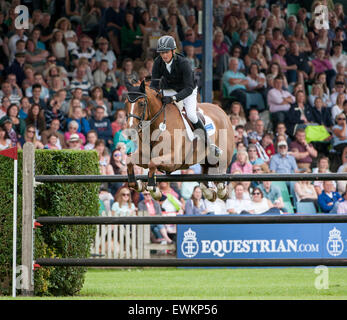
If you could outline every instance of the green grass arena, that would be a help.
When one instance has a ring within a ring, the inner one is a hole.
[[[347,296],[347,267],[330,267],[328,271],[328,289],[317,289],[314,283],[321,283],[318,277],[322,274],[315,274],[315,268],[239,268],[235,269],[207,268],[194,269],[172,268],[146,268],[112,269],[90,268],[86,274],[84,286],[80,293],[73,297],[36,297],[26,298],[18,296],[17,299],[54,300],[143,300],[193,300],[197,299],[214,300],[268,300],[345,300]],[[0,297],[0,299],[13,299],[9,297]]]

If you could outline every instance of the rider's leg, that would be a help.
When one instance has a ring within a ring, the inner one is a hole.
[[[197,115],[197,88],[195,88],[192,94],[183,100],[184,106],[188,117],[191,122],[192,122],[194,129],[202,129],[204,136],[200,138],[202,138],[206,141],[206,145],[213,151],[216,156],[219,156],[221,153],[220,149],[215,145],[211,143],[211,142],[208,135],[204,125]]]

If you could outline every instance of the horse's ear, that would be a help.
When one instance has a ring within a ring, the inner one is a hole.
[[[132,90],[130,89],[133,88],[133,85],[127,80],[125,81],[125,85],[128,91]]]
[[[145,88],[145,82],[144,79],[141,83],[140,88],[139,86],[140,92],[146,93]]]

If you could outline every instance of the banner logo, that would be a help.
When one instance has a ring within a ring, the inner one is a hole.
[[[343,251],[344,247],[343,241],[341,239],[341,231],[340,231],[334,227],[335,228],[330,231],[329,232],[329,238],[327,244],[327,250],[330,255],[335,257],[341,255]]]
[[[196,232],[195,232],[190,228],[185,232],[184,233],[184,237],[183,241],[181,245],[182,254],[188,258],[191,258],[197,255],[197,254],[199,250],[199,245],[196,238]]]

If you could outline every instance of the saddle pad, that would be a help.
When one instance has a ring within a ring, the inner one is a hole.
[[[197,137],[193,132],[193,131],[185,117],[184,117],[182,113],[183,108],[183,104],[184,103],[180,104],[181,100],[178,104],[177,102],[176,105],[178,108],[180,112],[181,117],[184,123],[188,138],[191,141],[193,141],[195,137]],[[205,120],[205,128],[207,132],[208,136],[210,136],[214,134],[216,130],[215,124],[214,123],[210,117],[204,114],[202,109],[199,109],[199,112],[204,116]]]

